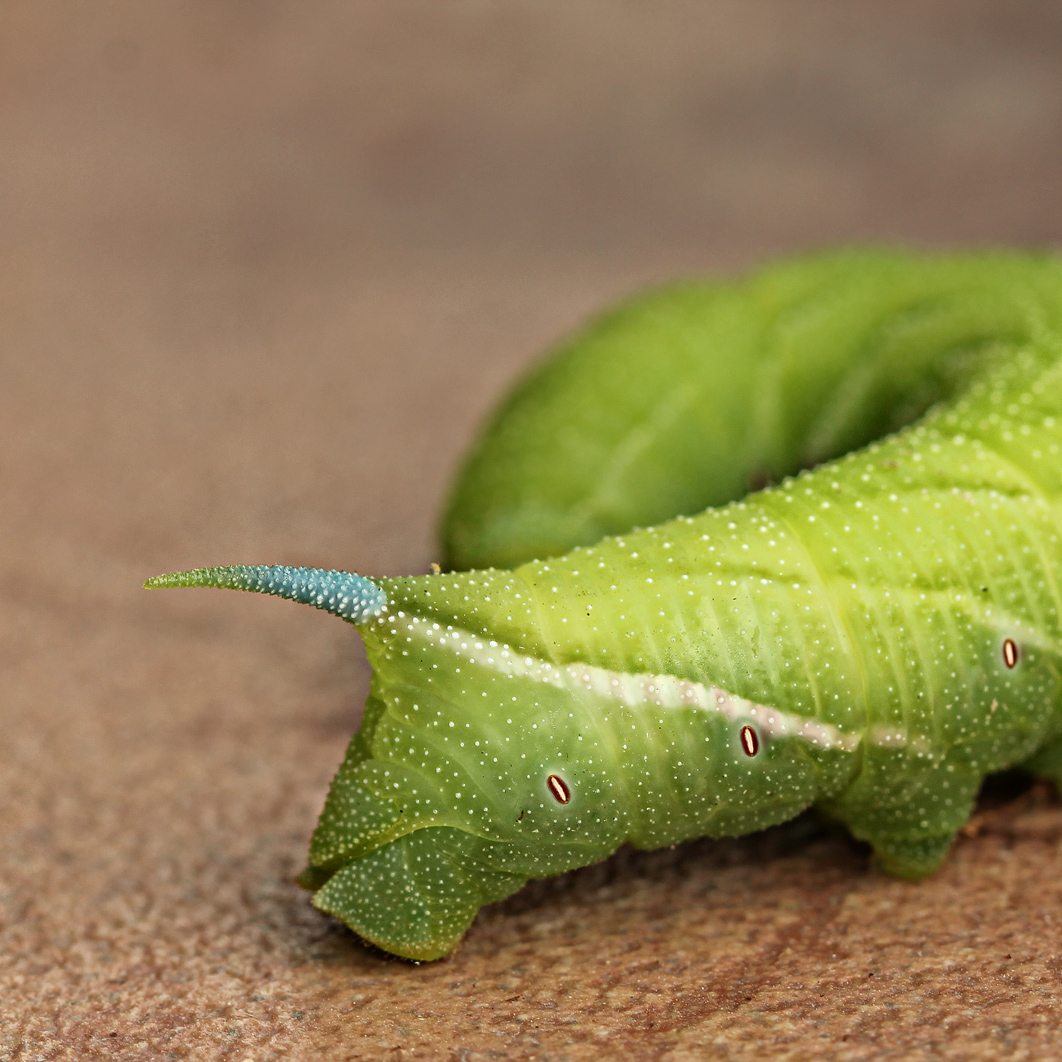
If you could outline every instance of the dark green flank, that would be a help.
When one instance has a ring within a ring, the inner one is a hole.
[[[935,871],[967,817],[984,774],[1020,763],[1057,782],[1062,776],[1062,541],[1062,266],[1055,259],[996,254],[928,259],[881,253],[849,253],[785,263],[739,284],[686,284],[637,299],[604,318],[528,376],[488,429],[458,480],[442,534],[454,567],[487,569],[394,580],[282,567],[211,568],[149,580],[148,586],[226,586],[293,597],[358,625],[375,674],[363,721],[332,786],[301,879],[316,904],[380,947],[411,959],[437,959],[452,950],[480,908],[537,879],[602,859],[625,842],[651,849],[696,836],[742,835],[818,806],[870,843],[883,870],[914,879]]]

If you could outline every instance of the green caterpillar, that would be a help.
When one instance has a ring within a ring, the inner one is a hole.
[[[330,611],[360,628],[375,675],[363,720],[333,783],[300,882],[315,893],[315,904],[382,948],[410,959],[437,959],[452,950],[482,905],[508,896],[528,881],[601,860],[625,842],[647,850],[703,835],[737,835],[782,822],[814,804],[868,842],[884,871],[912,879],[934,872],[967,819],[984,775],[1015,764],[1062,782],[1062,542],[1062,261],[1048,256],[993,254],[924,258],[896,253],[862,252],[817,256],[772,267],[738,283],[689,283],[637,298],[604,317],[528,377],[497,416],[459,477],[442,531],[450,565],[466,572],[371,580],[347,573],[282,567],[212,567],[148,580],[147,586],[219,586],[277,594]]]

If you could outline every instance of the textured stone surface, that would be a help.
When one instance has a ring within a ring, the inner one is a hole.
[[[670,1059],[1037,1059],[1062,1057],[1055,1028],[1062,985],[1062,809],[1049,792],[999,789],[939,877],[915,887],[870,873],[860,847],[808,820],[751,839],[619,856],[486,909],[452,960],[420,968],[381,957],[315,912],[291,880],[367,689],[366,667],[353,632],[320,613],[236,594],[140,591],[144,576],[179,567],[237,561],[352,567],[373,575],[426,570],[445,478],[492,400],[539,350],[607,299],[670,274],[735,268],[771,254],[838,240],[1049,244],[1062,238],[1062,17],[1056,4],[917,0],[543,5],[385,1],[354,4],[6,3],[0,19],[0,1059]]]

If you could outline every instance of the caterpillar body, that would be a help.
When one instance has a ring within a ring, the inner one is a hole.
[[[359,627],[375,674],[363,721],[333,782],[301,880],[317,904],[387,951],[422,961],[450,953],[483,904],[508,896],[528,881],[601,860],[625,842],[648,850],[700,835],[737,835],[783,821],[815,804],[870,844],[881,869],[911,879],[934,872],[969,814],[984,775],[1020,763],[1041,776],[1062,781],[1062,262],[1047,256],[988,254],[925,258],[890,252],[848,252],[783,263],[735,284],[684,284],[638,298],[598,322],[530,375],[490,425],[457,482],[442,536],[454,571],[421,577],[368,579],[349,573],[267,566],[209,568],[150,579],[147,586],[221,586],[277,594],[330,611]]]

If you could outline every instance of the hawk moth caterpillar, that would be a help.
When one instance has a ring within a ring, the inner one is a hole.
[[[1062,782],[1062,543],[1062,263],[1054,257],[998,253],[930,257],[860,250],[785,261],[735,283],[685,283],[635,298],[592,325],[525,378],[485,431],[458,478],[442,531],[451,570],[421,577],[381,578],[280,566],[227,566],[159,576],[145,586],[221,586],[275,594],[330,611],[360,629],[374,673],[363,721],[332,784],[301,880],[319,906],[383,949],[413,960],[449,954],[482,905],[510,895],[528,881],[601,860],[625,842],[650,850],[696,836],[742,835],[818,806],[871,845],[881,869],[912,880],[934,872],[970,813],[983,776],[1015,764]]]

